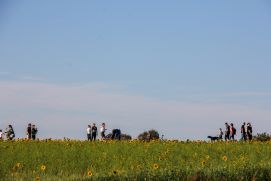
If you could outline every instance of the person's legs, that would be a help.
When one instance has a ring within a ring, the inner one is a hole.
[[[92,140],[96,141],[96,133],[92,133]]]
[[[121,135],[122,134],[118,133],[117,138],[119,140],[121,140]]]
[[[225,135],[225,141],[229,140],[228,139],[228,135],[226,133]]]
[[[248,138],[250,142],[252,139],[252,134],[248,134]]]
[[[102,141],[105,137],[105,133],[103,132],[101,132],[101,135]]]
[[[240,141],[244,141],[244,135],[242,133],[241,136]]]
[[[87,140],[90,141],[91,139],[91,134],[87,134]]]

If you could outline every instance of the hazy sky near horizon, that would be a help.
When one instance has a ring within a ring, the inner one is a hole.
[[[235,122],[238,128],[243,121],[251,121],[256,132],[270,132],[271,122],[271,86],[270,81],[271,69],[271,2],[267,0],[258,1],[248,0],[235,1],[231,0],[217,1],[213,0],[177,1],[88,1],[51,0],[46,1],[24,0],[20,1],[0,1],[0,128],[4,128],[9,124],[13,124],[18,137],[24,137],[26,124],[31,121],[39,127],[39,137],[51,137],[58,138],[67,137],[84,139],[87,124],[94,122],[98,123],[107,122],[109,130],[113,128],[121,128],[123,132],[136,136],[143,131],[153,128],[157,130],[167,138],[182,139],[205,139],[207,135],[215,135],[219,127],[224,128],[224,121]]]

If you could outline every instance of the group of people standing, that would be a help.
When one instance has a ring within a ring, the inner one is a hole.
[[[95,123],[94,122],[92,126],[90,125],[88,125],[87,130],[87,140],[92,141],[92,140],[95,141],[98,133],[97,128]]]
[[[247,123],[246,125],[245,121],[241,127],[241,139],[245,141],[248,140],[250,140],[251,141],[253,137],[252,133],[253,131],[252,132],[252,127],[251,123]]]
[[[224,133],[221,127],[219,131],[219,136],[218,136],[220,140],[223,140],[223,134],[224,136],[225,141],[231,140],[235,140],[236,134],[237,136],[237,131],[233,123],[228,124],[226,121],[225,125],[225,129]],[[247,140],[251,141],[253,137],[252,132],[252,127],[251,123],[246,123],[244,122],[241,127],[241,131],[240,129],[241,135],[241,141],[245,141]]]
[[[107,129],[106,128],[106,124],[104,123],[102,123],[100,128],[100,132],[101,140],[106,140],[110,139],[115,140],[121,140],[121,130],[119,129],[114,129],[112,130],[112,134],[110,134],[106,135],[105,133]],[[88,125],[87,130],[86,128],[87,136],[87,140],[90,141],[95,141],[98,134],[98,130],[95,123],[92,124],[94,125]]]
[[[7,127],[5,132],[2,131],[2,129],[0,129],[0,140],[3,140],[4,139],[4,135],[6,135],[6,139],[9,140],[14,140],[15,136],[15,132],[12,125],[8,125],[8,127]],[[33,124],[29,123],[26,131],[27,139],[30,139],[35,140],[36,138],[36,134],[37,136],[38,131],[37,127]]]
[[[38,131],[37,127],[33,124],[29,123],[27,128],[26,135],[27,133],[27,138],[30,139],[35,140],[36,138],[36,134],[37,136]]]

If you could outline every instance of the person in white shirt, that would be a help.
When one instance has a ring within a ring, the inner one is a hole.
[[[3,139],[3,133],[1,128],[0,130],[0,141],[4,140]]]
[[[91,141],[91,127],[92,126],[88,125],[87,132],[87,140],[90,141]]]
[[[8,131],[5,132],[6,134],[7,139],[9,140],[13,140],[15,137],[15,133],[13,128],[12,125],[8,125],[8,128],[5,129]]]
[[[102,123],[101,130],[100,128],[101,135],[101,139],[104,140],[105,138],[105,132],[106,130],[105,123]]]

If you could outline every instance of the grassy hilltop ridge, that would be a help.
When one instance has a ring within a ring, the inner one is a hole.
[[[4,180],[109,180],[209,180],[271,180],[271,146],[270,142],[263,143],[259,142],[244,143],[228,142],[230,143],[220,142],[214,143],[198,142],[158,141],[149,142],[129,141],[109,141],[105,142],[69,141],[60,140],[50,141],[36,141],[19,140],[10,142],[0,142],[0,178]]]

